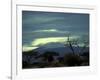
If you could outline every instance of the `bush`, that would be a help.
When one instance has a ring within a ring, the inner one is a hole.
[[[80,66],[82,62],[82,61],[79,55],[73,54],[66,54],[64,57],[64,64],[67,66]]]

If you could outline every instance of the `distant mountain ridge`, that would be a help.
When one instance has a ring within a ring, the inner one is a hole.
[[[71,49],[69,48],[71,47],[62,47],[50,48],[49,48],[42,47],[38,48],[32,51],[35,51],[41,53],[41,54],[47,51],[54,52],[56,52],[63,56],[65,54],[72,53]],[[80,52],[82,52],[80,51],[84,48],[80,47],[79,48],[77,47],[73,47],[74,50],[76,54]],[[84,51],[84,52],[88,52],[89,51],[89,47],[87,47]]]

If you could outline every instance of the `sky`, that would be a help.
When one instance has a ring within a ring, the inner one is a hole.
[[[70,40],[74,40],[76,39],[78,40],[78,44],[82,46],[83,45],[83,41],[87,40],[88,42],[89,38],[89,14],[75,13],[68,13],[52,12],[48,12],[32,11],[22,11],[22,43],[23,51],[26,51],[33,50],[40,47],[44,47],[48,48],[59,47],[64,46],[64,45],[66,42],[68,38],[68,35],[70,35]]]

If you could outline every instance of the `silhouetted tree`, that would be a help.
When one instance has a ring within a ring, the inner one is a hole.
[[[71,50],[73,54],[75,54],[73,46],[74,41],[70,40],[70,34],[68,34],[67,37],[67,43],[66,41],[65,46],[69,46],[69,47]]]
[[[83,46],[78,45],[81,44],[79,43],[79,39],[78,38],[74,39],[70,39],[70,34],[67,35],[67,40],[65,44],[66,48],[68,45],[74,55],[75,53],[74,47],[77,47],[78,51],[78,55],[80,55],[80,53],[83,53],[85,49],[89,46],[89,39],[88,41],[86,37],[86,40],[83,35],[82,39],[83,39],[81,43],[83,44]],[[81,46],[82,49],[80,49]]]

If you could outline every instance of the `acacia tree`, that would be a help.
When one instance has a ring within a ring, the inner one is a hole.
[[[68,34],[67,36],[67,40],[65,44],[66,48],[68,45],[74,55],[75,53],[74,46],[77,47],[78,51],[78,55],[80,55],[80,53],[83,53],[86,48],[87,48],[89,44],[89,40],[85,39],[85,37],[82,37],[82,43],[83,45],[81,50],[80,47],[82,47],[78,44],[80,43],[78,38],[74,39],[70,39],[71,37],[70,36],[72,35]]]
[[[73,66],[77,65],[80,66],[83,62],[83,60],[80,56],[81,53],[84,53],[84,56],[85,55],[89,55],[87,54],[88,52],[85,53],[85,52],[84,52],[88,46],[89,43],[87,37],[85,40],[85,37],[83,37],[79,39],[80,38],[72,39],[70,35],[68,33],[67,38],[65,45],[67,47],[69,47],[73,54],[66,54],[64,57],[64,64],[68,66]],[[76,55],[75,48],[76,46],[77,50],[78,53]],[[88,56],[87,59],[84,60],[87,60],[88,63],[89,61],[88,62],[89,58]]]
[[[68,34],[67,37],[67,43],[66,41],[65,46],[69,46],[69,47],[71,50],[74,55],[75,53],[73,46],[74,45],[76,41],[75,40],[71,40],[70,38],[70,34]]]

